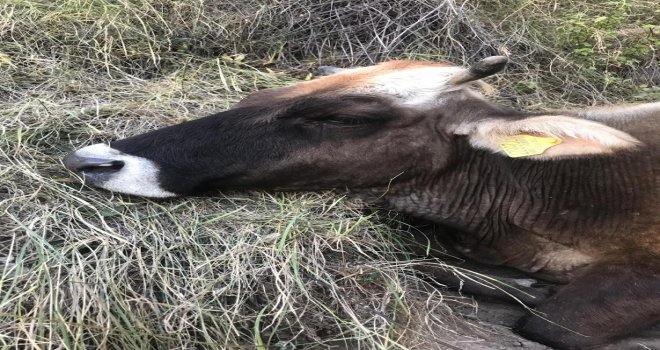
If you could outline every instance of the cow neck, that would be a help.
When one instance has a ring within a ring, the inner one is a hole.
[[[542,236],[550,236],[553,241],[569,244],[578,237],[595,230],[612,233],[625,232],[645,211],[644,207],[653,191],[653,177],[645,163],[636,157],[610,156],[544,162],[512,159],[482,151],[470,149],[459,155],[460,162],[456,161],[452,167],[430,179],[416,179],[393,187],[386,197],[389,204],[397,210],[447,225],[483,238],[504,235],[514,230],[530,231]]]

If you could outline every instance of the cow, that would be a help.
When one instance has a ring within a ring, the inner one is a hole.
[[[556,293],[539,303],[533,312],[519,321],[515,330],[526,338],[561,349],[582,349],[600,346],[660,321],[660,102],[546,112],[521,112],[487,100],[475,87],[481,79],[501,71],[509,60],[503,56],[486,57],[468,69],[446,63],[414,61],[391,61],[372,66],[340,70],[329,76],[284,87],[256,91],[227,111],[116,141],[84,147],[64,157],[64,166],[82,175],[86,183],[112,191],[150,197],[173,197],[210,190],[249,189],[288,191],[347,189],[355,195],[380,201],[392,209],[448,227],[445,238],[464,255],[479,262],[515,268],[538,278],[563,284]]]

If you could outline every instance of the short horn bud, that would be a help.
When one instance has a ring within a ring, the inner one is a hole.
[[[502,70],[508,62],[508,58],[505,56],[492,56],[483,59],[477,63],[473,64],[470,68],[455,75],[449,80],[450,84],[458,85],[490,76]]]

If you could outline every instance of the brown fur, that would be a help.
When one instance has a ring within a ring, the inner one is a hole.
[[[394,60],[373,66],[352,69],[318,79],[299,83],[292,86],[276,89],[268,89],[259,91],[250,95],[235,105],[234,108],[253,106],[269,106],[310,95],[319,96],[328,93],[337,94],[368,85],[373,78],[383,74],[409,69],[429,67],[453,67],[448,63]]]

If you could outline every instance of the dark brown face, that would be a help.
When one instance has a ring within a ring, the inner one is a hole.
[[[405,179],[427,167],[437,167],[444,162],[442,155],[443,139],[436,134],[437,115],[434,103],[442,92],[461,89],[456,86],[446,86],[448,80],[465,69],[436,63],[394,61],[381,65],[351,70],[335,75],[285,88],[263,90],[250,96],[229,111],[122,140],[85,147],[67,156],[64,161],[67,167],[82,174],[88,183],[109,190],[151,197],[168,197],[211,189],[240,188],[289,189],[367,188],[385,185],[394,178]]]
[[[305,97],[268,110],[256,107],[240,107],[211,116],[114,142],[86,147],[67,156],[65,163],[68,167],[81,173],[90,184],[114,191],[156,197],[180,195],[212,189],[242,188],[315,190],[339,187],[364,188],[386,185],[394,178],[403,180],[428,167],[437,167],[444,160],[436,155],[443,145],[435,130],[436,117],[430,112],[395,106],[389,99],[370,96],[347,95],[340,98],[322,97]]]

